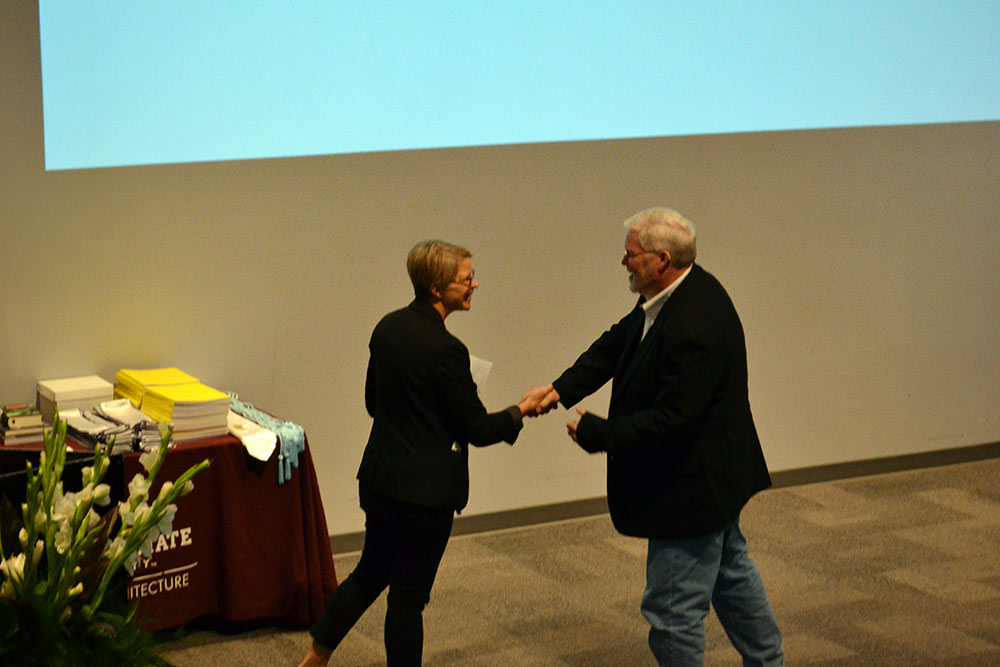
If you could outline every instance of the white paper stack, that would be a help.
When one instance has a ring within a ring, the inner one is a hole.
[[[92,410],[82,411],[78,409],[60,410],[60,418],[66,422],[68,432],[76,442],[88,448],[93,449],[97,443],[108,444],[114,441],[113,453],[122,453],[132,451],[132,430],[128,427],[105,419]]]
[[[115,399],[117,400],[102,402],[94,411],[100,416],[108,420],[128,427],[132,435],[132,441],[136,448],[147,450],[156,449],[161,444],[161,437],[158,424],[151,418],[144,413],[134,407],[128,398]]]

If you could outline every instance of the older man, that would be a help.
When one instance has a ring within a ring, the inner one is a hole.
[[[649,644],[660,665],[701,665],[704,652],[704,620],[712,605],[745,665],[783,665],[782,639],[758,572],[739,527],[739,513],[750,497],[771,483],[749,406],[744,332],[735,309],[722,285],[696,263],[695,227],[671,209],[653,208],[627,219],[624,264],[631,290],[641,295],[634,309],[599,338],[552,384],[531,389],[524,398],[539,402],[539,411],[546,411],[558,401],[569,408],[613,379],[608,419],[601,418],[577,407],[580,418],[566,424],[570,437],[589,453],[608,452],[608,499],[612,521],[621,534],[648,538],[647,583],[640,608],[650,623]]]

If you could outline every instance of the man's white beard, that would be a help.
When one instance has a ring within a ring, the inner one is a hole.
[[[639,291],[635,281],[635,275],[629,271],[628,276],[628,282],[630,291],[634,293],[638,293]]]

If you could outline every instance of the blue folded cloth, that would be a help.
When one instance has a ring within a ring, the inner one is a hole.
[[[230,398],[230,409],[239,414],[276,434],[279,443],[278,452],[278,485],[290,480],[292,467],[298,468],[298,457],[305,449],[305,436],[304,429],[295,423],[282,420],[265,413],[248,403],[241,401],[236,393],[226,391]]]

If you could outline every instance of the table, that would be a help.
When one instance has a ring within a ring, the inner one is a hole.
[[[157,539],[150,560],[141,558],[128,584],[128,599],[138,602],[138,614],[145,629],[152,631],[177,627],[195,619],[206,616],[231,622],[271,621],[290,626],[304,626],[317,620],[327,599],[337,585],[324,512],[308,443],[290,480],[278,486],[276,453],[266,464],[250,457],[236,437],[226,437],[180,444],[170,450],[150,492],[154,497],[163,481],[176,479],[188,468],[208,457],[212,464],[194,479],[194,491],[178,500],[172,532]],[[123,456],[125,485],[142,469],[137,453]]]

